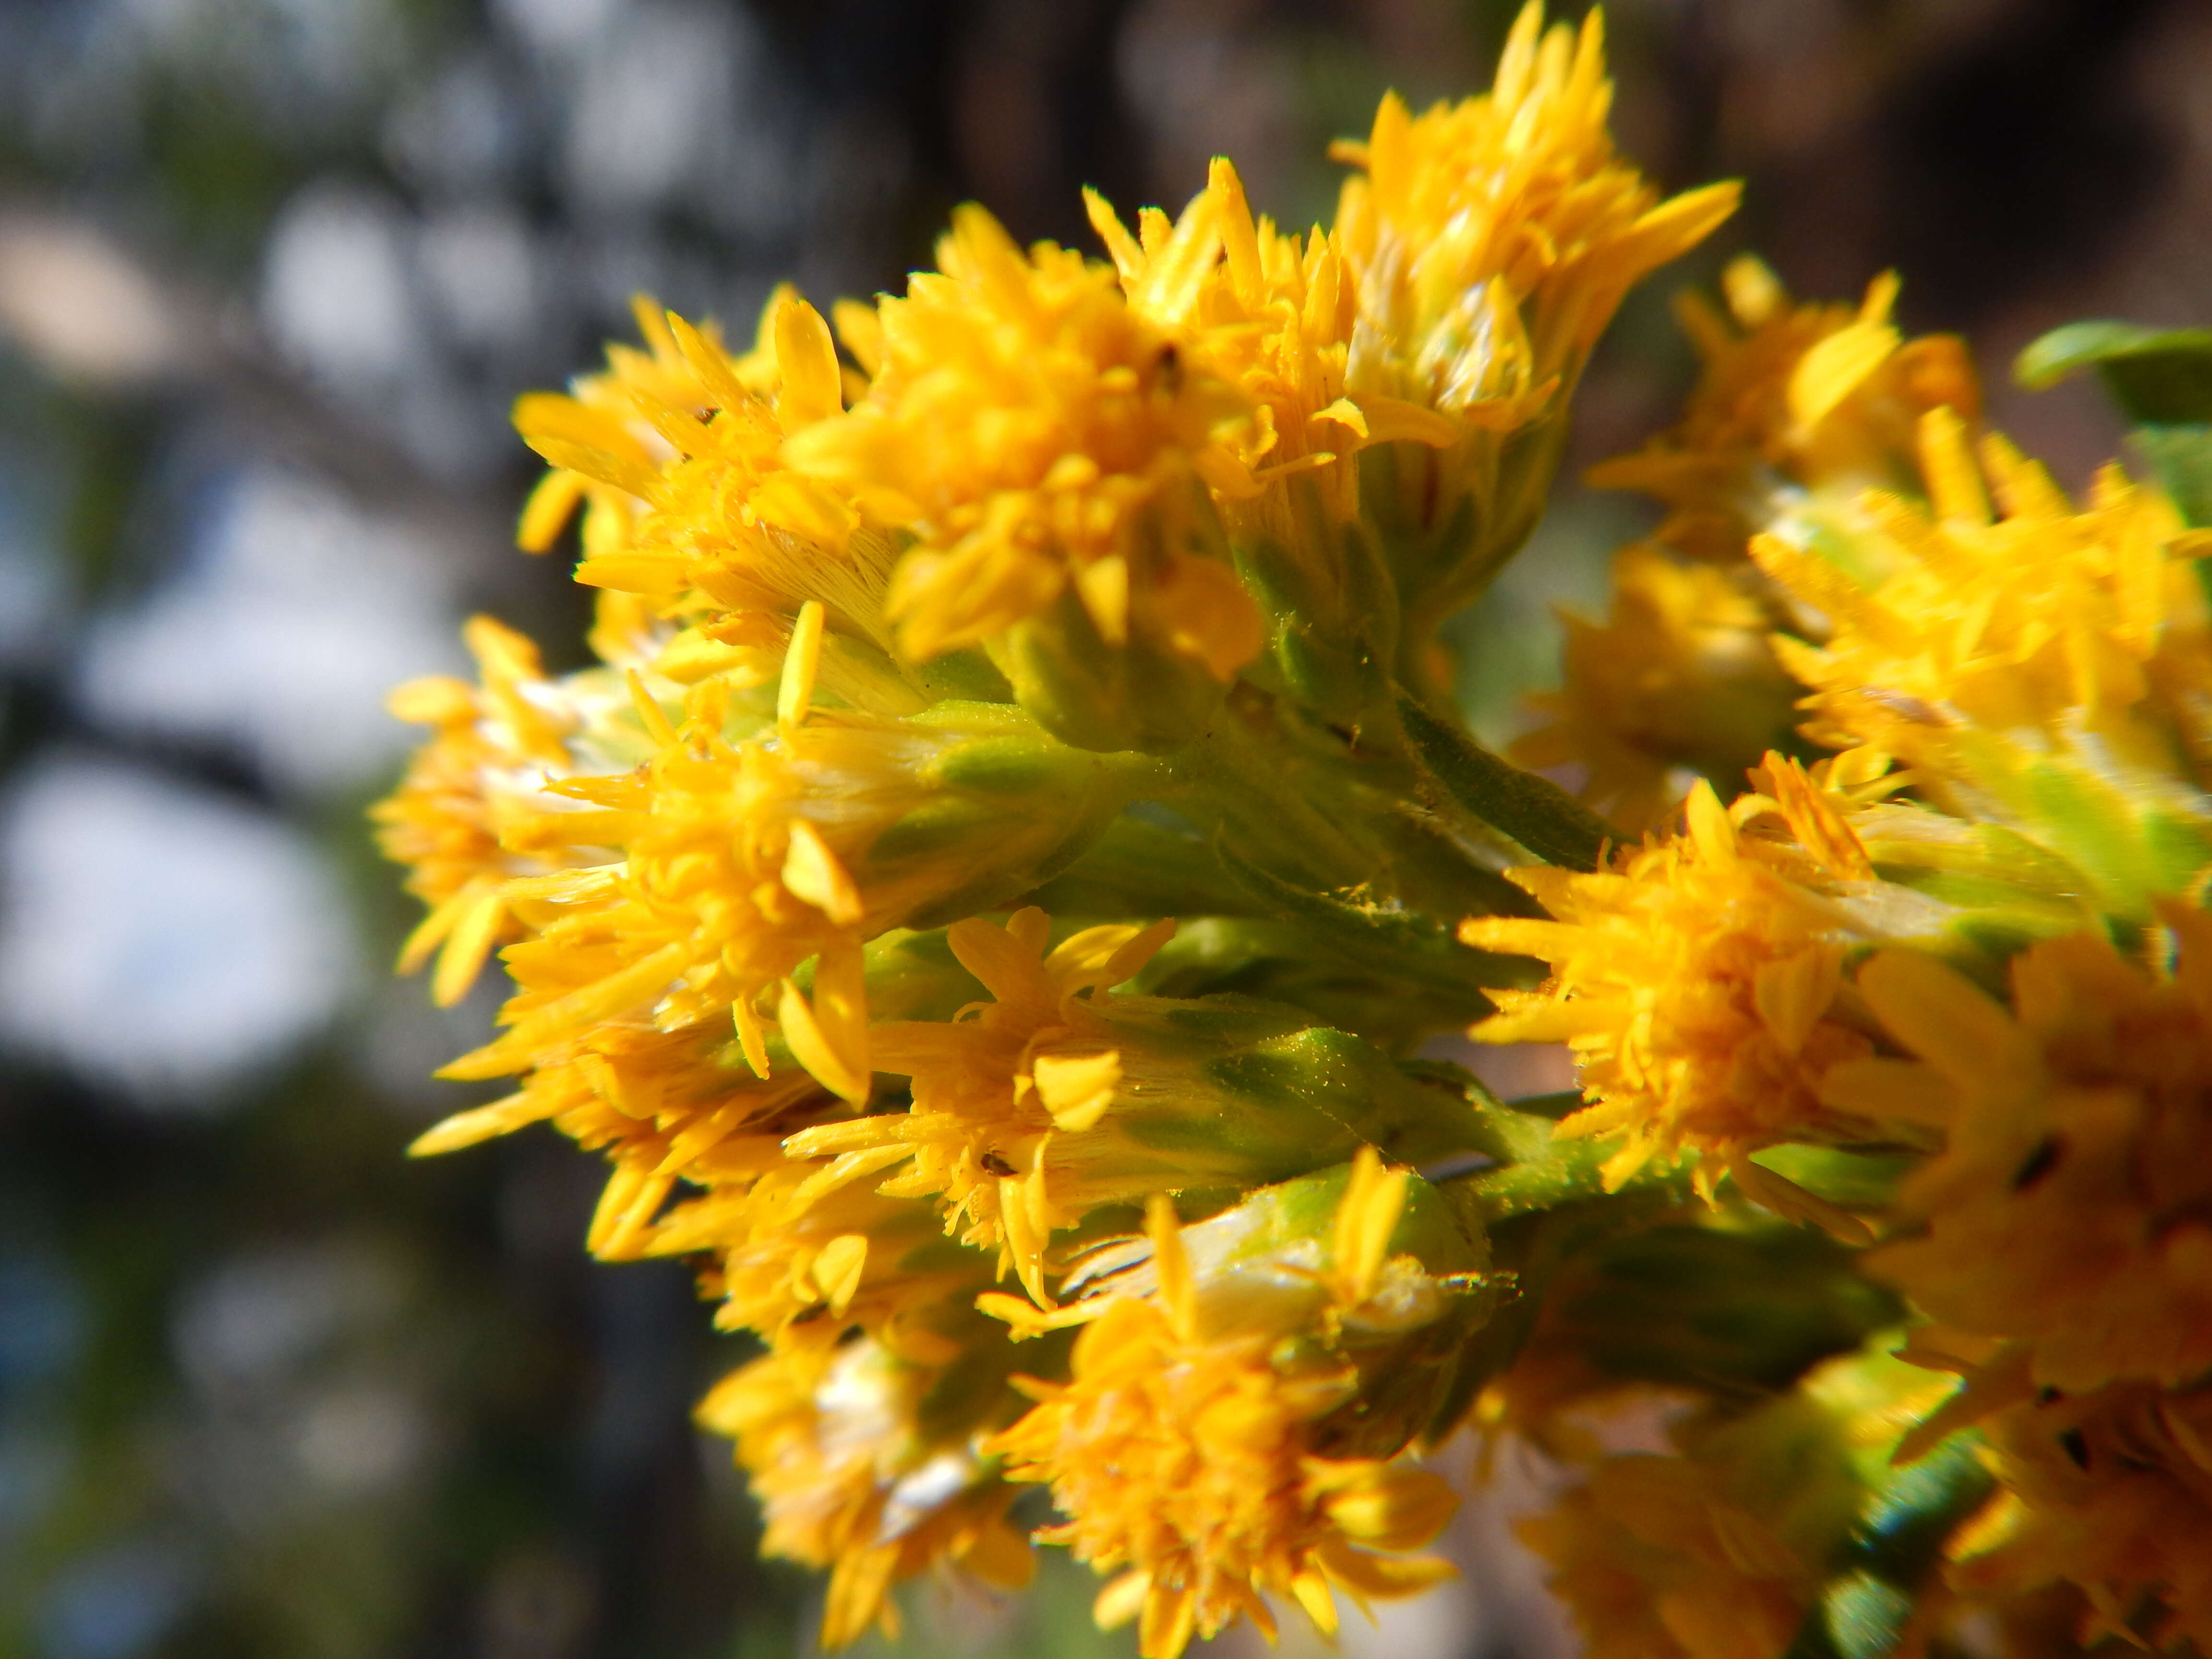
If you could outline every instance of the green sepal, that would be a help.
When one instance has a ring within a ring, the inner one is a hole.
[[[1360,1033],[1384,1049],[1397,1053],[1443,1029],[1470,1023],[1487,1012],[1488,1001],[1473,987],[1419,990],[1396,975],[1368,972],[1316,943],[1304,927],[1275,917],[1203,915],[1186,921],[1133,984],[1134,989],[1163,996],[1191,997],[1233,993],[1296,1006],[1322,1024]]]
[[[1413,697],[1401,692],[1396,703],[1400,719],[1425,778],[1446,801],[1510,838],[1546,862],[1583,872],[1595,870],[1602,848],[1613,833],[1601,817],[1550,781],[1511,765],[1436,717]]]
[[[1104,640],[1080,599],[1070,588],[1043,611],[1011,628],[989,645],[993,660],[1012,686],[1020,705],[1055,736],[1077,749],[1104,752],[1129,750],[1152,754],[1171,754],[1204,731],[1220,707],[1226,688],[1203,663],[1138,630],[1118,646]]]
[[[1305,927],[1317,941],[1360,968],[1398,980],[1419,993],[1466,995],[1478,988],[1520,988],[1532,985],[1543,975],[1540,965],[1524,958],[1482,951],[1461,944],[1450,929],[1405,909],[1306,890],[1275,876],[1243,857],[1224,842],[1216,842],[1216,854],[1233,880],[1282,919]]]
[[[1262,910],[1252,894],[1227,876],[1209,842],[1190,831],[1170,829],[1125,811],[1060,875],[1025,896],[1024,902],[1037,904],[1055,915],[1175,917],[1255,915]]]
[[[1437,1087],[1409,1076],[1362,1038],[1331,1028],[1310,1026],[1299,1031],[1256,1045],[1214,1063],[1211,1075],[1225,1089],[1252,1097],[1286,1097],[1304,1099],[1337,1120],[1394,1163],[1421,1164],[1472,1152],[1488,1152],[1490,1136],[1481,1117],[1462,1092],[1450,1086]]]

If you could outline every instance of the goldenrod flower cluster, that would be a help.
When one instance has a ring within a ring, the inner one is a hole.
[[[376,820],[428,913],[403,957],[457,1003],[497,953],[509,987],[497,1035],[444,1073],[512,1087],[427,1133],[432,1153],[548,1121],[611,1166],[586,1243],[605,1260],[678,1257],[751,1353],[699,1407],[750,1475],[770,1551],[825,1571],[824,1643],[898,1626],[898,1584],[932,1570],[1018,1588],[1044,1544],[1102,1574],[1097,1614],[1159,1659],[1227,1627],[1419,1592],[1451,1570],[1428,1550],[1456,1502],[1440,1449],[1471,1425],[1487,1462],[1525,1444],[1565,1470],[1558,1504],[1524,1526],[1596,1656],[1629,1659],[2055,1650],[2104,1638],[2212,1649],[2212,632],[2192,530],[2156,480],[2108,468],[2080,504],[1979,422],[1976,372],[1958,340],[1903,335],[1891,276],[1850,305],[1797,304],[1747,256],[1680,311],[1705,368],[1681,423],[1595,477],[1654,497],[1665,516],[1617,559],[1611,617],[1569,625],[1565,680],[1510,762],[1479,746],[1450,703],[1438,629],[1521,546],[1553,483],[1578,375],[1628,288],[1727,218],[1733,185],[1664,198],[1612,148],[1600,19],[1551,27],[1528,5],[1485,94],[1417,114],[1386,97],[1330,223],[1291,232],[1256,214],[1226,160],[1179,214],[1088,204],[1103,255],[1013,240],[969,205],[902,295],[817,309],[779,290],[748,347],[641,301],[641,344],[515,416],[550,470],[522,513],[520,543],[544,553],[576,526],[578,580],[598,592],[592,667],[549,675],[532,643],[486,618],[468,626],[480,677],[404,686],[393,708],[431,735]],[[1476,1042],[1565,1044],[1579,1090],[1509,1105],[1439,1054]]]

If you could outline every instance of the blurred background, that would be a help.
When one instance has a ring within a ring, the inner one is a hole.
[[[381,709],[392,682],[459,666],[459,620],[488,609],[576,662],[583,605],[561,561],[515,555],[507,532],[535,467],[504,422],[512,397],[591,365],[637,289],[743,331],[780,276],[819,300],[897,286],[954,202],[978,197],[1023,234],[1086,242],[1077,188],[1176,207],[1231,152],[1258,204],[1297,223],[1331,211],[1328,138],[1362,131],[1385,86],[1422,102],[1486,81],[1510,0],[0,0],[0,1657],[748,1659],[807,1649],[816,1586],[752,1556],[757,1522],[722,1449],[690,1427],[689,1403],[744,1352],[712,1334],[678,1267],[592,1266],[580,1246],[596,1170],[547,1130],[425,1165],[401,1158],[413,1133],[483,1093],[428,1079],[487,1025],[486,1000],[441,1015],[386,969],[412,908],[368,847],[362,810],[393,777],[410,735]],[[1992,380],[1994,418],[2077,485],[2118,439],[2089,389],[2013,392],[2002,366],[2037,331],[2083,313],[2181,325],[2212,316],[2212,7],[2186,0],[1618,0],[1609,10],[1622,144],[1669,186],[1740,173],[1749,201],[1717,248],[1633,300],[1586,382],[1573,467],[1634,445],[1668,418],[1689,374],[1665,296],[1753,246],[1803,295],[1851,298],[1885,265],[1902,268],[1907,324],[1969,334]],[[1553,605],[1598,604],[1606,556],[1641,520],[1568,481],[1540,539],[1486,605],[1509,646],[1471,663],[1467,694],[1492,736],[1553,666]],[[1469,1577],[1350,1642],[1403,1659],[1561,1652],[1565,1640],[1504,1527],[1511,1492],[1453,1534]],[[1053,1658],[1133,1650],[1088,1628],[1086,1576],[1061,1564],[1018,1607],[922,1593],[907,1650]]]

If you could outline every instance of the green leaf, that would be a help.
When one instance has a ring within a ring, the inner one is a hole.
[[[2131,434],[2133,441],[2187,521],[2193,527],[2212,527],[2212,425],[2200,422],[2142,425]]]
[[[1595,869],[1601,846],[1613,834],[1601,818],[1548,780],[1516,768],[1486,750],[1401,692],[1397,711],[1422,769],[1454,804],[1551,864],[1585,872]]]
[[[2134,420],[2145,423],[2212,422],[2212,329],[2155,330],[2118,321],[2094,320],[2068,324],[2031,342],[2014,362],[2014,378],[2031,389],[2045,389],[2086,368],[2097,368],[2114,401]]]

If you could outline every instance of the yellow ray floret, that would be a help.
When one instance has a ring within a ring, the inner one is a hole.
[[[1054,1140],[1097,1130],[1125,1081],[1114,1033],[1088,997],[1133,977],[1174,932],[1175,923],[1091,927],[1048,951],[1048,918],[1036,908],[1016,913],[1004,928],[975,917],[953,924],[947,934],[951,951],[994,996],[949,1023],[902,1022],[878,1026],[872,1035],[875,1065],[885,1072],[912,1076],[915,1109],[904,1116],[878,1115],[802,1133],[791,1142],[792,1155],[844,1154],[825,1181],[840,1184],[861,1169],[903,1170],[883,1189],[896,1195],[935,1197],[965,1243],[1002,1252],[1034,1297],[1045,1300],[1043,1254],[1048,1237],[1100,1202],[1130,1195],[1111,1189],[1093,1191]]]
[[[1264,215],[1255,220],[1235,168],[1225,158],[1214,158],[1207,187],[1172,225],[1157,209],[1144,210],[1133,236],[1096,192],[1085,195],[1091,219],[1114,259],[1133,309],[1172,335],[1194,360],[1237,388],[1252,408],[1252,425],[1241,447],[1252,478],[1217,472],[1212,478],[1232,526],[1252,520],[1282,529],[1285,521],[1260,515],[1280,509],[1273,486],[1294,477],[1308,479],[1333,517],[1347,518],[1357,507],[1357,475],[1349,456],[1371,437],[1368,417],[1345,397],[1346,366],[1358,312],[1353,279],[1334,234],[1317,227],[1308,238],[1282,232]]]
[[[1767,267],[1747,255],[1730,264],[1723,277],[1727,319],[1694,293],[1679,301],[1680,321],[1703,362],[1681,422],[1639,451],[1593,469],[1592,483],[1650,493],[1671,509],[1657,538],[1687,555],[1723,561],[1741,560],[1747,535],[1799,510],[1799,493],[1909,484],[1917,422],[1929,410],[1945,406],[1970,423],[1979,412],[1978,383],[1961,342],[1948,335],[1905,340],[1891,319],[1899,284],[1893,274],[1875,279],[1860,305],[1793,304]]]
[[[1259,651],[1258,617],[1225,562],[1191,553],[1205,509],[1201,473],[1234,482],[1243,472],[1232,441],[1244,411],[1232,390],[1182,356],[1124,300],[1111,269],[1045,242],[1025,255],[981,208],[962,207],[938,250],[941,271],[914,276],[906,295],[879,304],[880,362],[867,395],[852,411],[795,436],[786,453],[799,470],[851,489],[878,523],[909,529],[917,540],[896,570],[890,604],[904,650],[917,659],[993,639],[1073,592],[1102,640],[1114,646],[1140,632],[1225,678]]]
[[[884,535],[861,533],[848,494],[786,466],[781,448],[791,435],[842,410],[841,372],[827,324],[786,286],[770,298],[752,352],[733,355],[714,331],[640,301],[637,312],[652,353],[610,348],[611,372],[580,380],[569,394],[529,393],[516,403],[514,422],[534,449],[555,465],[524,514],[522,542],[533,550],[550,544],[580,492],[588,501],[578,580],[629,598],[659,626],[649,649],[668,654],[667,670],[687,681],[719,669],[773,678],[775,655],[805,600],[823,602],[836,627],[884,643],[883,606],[892,550]]]
[[[1945,1324],[2024,1346],[2034,1382],[2074,1391],[2119,1377],[2179,1384],[2212,1368],[2212,928],[2195,909],[2168,904],[2160,912],[2181,947],[2170,973],[2155,973],[2124,957],[2099,933],[2039,942],[2014,960],[2008,1009],[1937,963],[1899,952],[1876,957],[1859,975],[1859,989],[1894,1038],[1918,1059],[1843,1067],[1825,1080],[1824,1093],[1841,1107],[1886,1099],[1917,1112],[1948,1134],[1946,1148],[1905,1182],[1899,1204],[1924,1230],[1877,1250],[1869,1266]]]
[[[1637,171],[1616,159],[1607,124],[1613,88],[1604,71],[1601,16],[1594,8],[1577,33],[1563,24],[1544,30],[1540,0],[1530,0],[1514,25],[1490,93],[1413,116],[1394,94],[1383,99],[1368,140],[1335,149],[1363,173],[1345,185],[1335,230],[1359,275],[1360,332],[1352,347],[1349,377],[1356,396],[1376,393],[1490,424],[1518,425],[1574,377],[1630,285],[1693,246],[1733,211],[1740,190],[1734,183],[1710,185],[1662,202]]]
[[[1553,975],[1539,992],[1492,992],[1501,1011],[1471,1033],[1486,1042],[1565,1042],[1574,1049],[1587,1107],[1561,1122],[1561,1134],[1623,1136],[1604,1170],[1616,1186],[1648,1161],[1691,1150],[1715,1156],[1762,1201],[1802,1205],[1746,1154],[1778,1140],[1846,1137],[1866,1123],[1821,1103],[1818,1083],[1831,1066],[1871,1053],[1871,1036],[1836,1006],[1847,951],[1881,924],[1855,900],[1872,884],[1873,868],[1840,811],[1791,763],[1771,758],[1763,775],[1769,793],[1738,803],[1742,819],[1779,819],[1786,836],[1748,832],[1702,781],[1691,792],[1682,832],[1616,854],[1611,868],[1587,876],[1544,867],[1509,872],[1541,902],[1554,920],[1472,919],[1462,924],[1462,939],[1487,949],[1534,955],[1551,963]],[[1718,1166],[1705,1165],[1700,1180],[1717,1179]]]
[[[1176,1659],[1193,1636],[1211,1636],[1244,1613],[1272,1636],[1275,1624],[1263,1594],[1296,1601],[1326,1633],[1334,1631],[1334,1589],[1358,1601],[1417,1593],[1450,1575],[1443,1562],[1397,1553],[1425,1545],[1447,1521],[1456,1500],[1438,1477],[1395,1462],[1322,1455],[1314,1426],[1356,1392],[1356,1371],[1322,1351],[1293,1358],[1272,1327],[1218,1331],[1205,1318],[1170,1205],[1155,1200],[1148,1223],[1156,1294],[1111,1296],[1078,1340],[1066,1384],[1030,1383],[1039,1404],[991,1443],[1015,1480],[1048,1482],[1067,1522],[1039,1534],[1113,1577],[1097,1604],[1102,1626],[1137,1620],[1144,1659]],[[1403,1176],[1347,1184],[1348,1231],[1358,1238],[1374,1233],[1366,1212],[1376,1210],[1384,1241],[1404,1194]]]
[[[2130,484],[2115,467],[2100,473],[2086,510],[2075,511],[2041,470],[1994,437],[1972,455],[1959,418],[1937,409],[1920,422],[1920,463],[1929,500],[1924,510],[1888,495],[1870,495],[1867,507],[1880,532],[1865,580],[1775,536],[1756,537],[1751,548],[1762,569],[1825,622],[1823,643],[1778,639],[1784,665],[1814,690],[1807,732],[1818,742],[1902,758],[1945,808],[1971,817],[1997,813],[2008,781],[1984,739],[2000,739],[2023,756],[2093,742],[2103,761],[2167,783],[2202,763],[2208,747],[2203,693],[2212,679],[2204,601],[2189,557],[2197,547],[2162,494]]]
[[[408,888],[430,908],[403,948],[399,971],[410,972],[435,956],[432,1000],[448,1006],[466,994],[495,946],[533,932],[554,914],[546,902],[508,884],[593,860],[571,848],[563,820],[574,805],[552,787],[571,779],[627,769],[649,749],[626,687],[602,670],[550,679],[530,640],[480,616],[467,623],[463,635],[480,665],[479,685],[440,676],[411,681],[395,690],[390,702],[396,715],[434,728],[392,794],[370,809],[385,855],[410,867]]]
[[[544,932],[507,953],[520,992],[501,1016],[507,1034],[447,1069],[452,1077],[489,1077],[524,1071],[609,1022],[673,1029],[701,1023],[733,1024],[756,1069],[766,1074],[762,996],[772,993],[785,1043],[805,1067],[848,1101],[866,1098],[870,1076],[860,944],[929,906],[1020,890],[1084,842],[1124,799],[1127,779],[1111,759],[1060,750],[1006,705],[945,703],[911,720],[810,707],[822,613],[810,604],[796,624],[778,696],[779,718],[764,732],[733,720],[726,685],[711,678],[690,690],[680,728],[643,698],[638,710],[654,736],[648,759],[624,775],[573,779],[555,787],[580,809],[547,819],[570,850],[599,849],[592,863],[502,888],[558,907]],[[952,776],[974,755],[988,756],[986,787],[967,793]],[[811,999],[789,977],[818,952]]]
[[[1004,1516],[1012,1493],[965,1439],[933,1440],[917,1415],[936,1370],[898,1359],[866,1338],[838,1348],[781,1347],[726,1378],[698,1407],[702,1425],[736,1438],[738,1459],[767,1514],[763,1553],[832,1570],[820,1638],[824,1647],[845,1646],[875,1625],[894,1637],[900,1627],[891,1587],[939,1563],[956,1565],[996,1587],[1018,1589],[1032,1576],[1030,1546]]]

